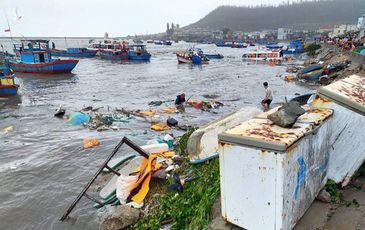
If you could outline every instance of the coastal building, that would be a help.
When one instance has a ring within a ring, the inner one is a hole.
[[[244,33],[241,31],[234,31],[232,34],[232,38],[234,39],[238,39],[241,40],[243,37]]]
[[[361,30],[361,29],[365,29],[365,14],[362,15],[362,16],[358,18],[357,28]]]
[[[315,32],[322,33],[320,34],[325,33],[329,33],[333,31],[334,27],[334,25],[332,24],[328,24],[330,25],[324,25],[319,27],[319,29]]]
[[[291,29],[285,28],[278,28],[278,32],[277,37],[278,40],[286,40],[288,39],[288,35],[292,33]]]
[[[224,38],[224,32],[220,30],[216,31],[214,31],[212,32],[212,36],[213,40],[223,40]]]
[[[349,32],[356,31],[358,29],[356,25],[351,25],[346,24],[342,25],[339,25],[334,27],[333,31],[328,35],[331,37],[336,37],[342,35],[343,35]]]

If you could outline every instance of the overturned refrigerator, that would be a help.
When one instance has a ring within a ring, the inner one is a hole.
[[[267,119],[267,115],[277,110],[271,110],[241,124],[219,135],[219,149],[221,184],[222,217],[227,221],[249,230],[272,229],[292,229],[312,203],[316,196],[326,183],[329,158],[328,150],[331,146],[328,138],[332,130],[331,118],[333,111],[330,109],[306,108],[306,113],[301,116],[292,128],[281,128]]]
[[[317,94],[312,103],[313,108],[314,107],[334,109],[333,122],[333,132],[331,132],[329,137],[330,147],[329,151],[330,157],[328,172],[328,178],[333,180],[343,186],[347,185],[354,174],[359,168],[365,160],[365,82],[365,78],[357,75],[353,75],[323,87],[319,89]]]

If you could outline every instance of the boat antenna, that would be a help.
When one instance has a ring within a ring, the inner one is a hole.
[[[8,18],[6,12],[4,8],[4,14],[7,22],[8,28],[8,29],[4,31],[6,32],[10,32],[10,37],[13,45],[14,45],[13,36],[12,37],[12,32]]]

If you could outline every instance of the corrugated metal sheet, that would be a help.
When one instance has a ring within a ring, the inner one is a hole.
[[[365,116],[365,78],[355,75],[349,77],[333,83],[327,86],[320,88],[318,91],[319,94],[329,99],[334,101],[338,104],[340,104],[357,112]]]

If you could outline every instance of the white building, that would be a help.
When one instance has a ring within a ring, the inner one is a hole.
[[[280,40],[286,40],[288,36],[288,34],[291,34],[292,33],[291,29],[285,28],[278,28],[278,32],[277,39]]]
[[[358,21],[357,28],[360,29],[365,29],[365,14],[363,14],[359,19],[358,17]]]
[[[346,34],[346,33],[358,30],[358,27],[355,25],[351,25],[345,24],[347,25],[341,25],[335,26],[332,33],[330,33],[330,37],[334,37]]]

